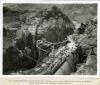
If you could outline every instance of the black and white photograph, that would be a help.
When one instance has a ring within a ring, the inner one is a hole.
[[[2,54],[3,60],[3,75],[67,75],[97,75],[97,24],[98,26],[97,13],[98,5],[95,3],[88,4],[88,3],[84,4],[80,3],[64,4],[51,4],[47,3],[45,4],[25,3],[3,3],[3,49],[3,56]]]

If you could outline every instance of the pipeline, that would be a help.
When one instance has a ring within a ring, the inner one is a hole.
[[[71,74],[71,73],[76,71],[76,64],[77,64],[79,60],[78,58],[78,54],[75,50],[75,53],[73,53],[66,58],[64,62],[60,67],[61,68],[57,68],[59,69],[53,74],[56,75],[67,75]]]

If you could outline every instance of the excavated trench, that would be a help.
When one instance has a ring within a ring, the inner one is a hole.
[[[11,75],[15,74],[19,73],[17,74],[28,75],[26,74],[33,75],[31,74],[38,75],[70,75],[72,73],[77,71],[77,65],[82,63],[86,60],[87,56],[85,50],[80,46],[76,46],[74,42],[74,40],[73,42],[70,38],[69,41],[72,42],[67,44],[67,45],[60,47],[57,49],[56,50],[54,53],[50,52],[48,56],[49,57],[44,57],[44,59],[38,63],[40,64],[39,65],[35,66],[34,62],[27,58],[23,59],[25,60],[29,60],[25,62],[22,62],[23,64],[21,67],[20,64],[19,64],[21,60],[20,60],[21,58],[17,61],[20,61],[15,63],[14,64],[12,63],[11,62],[9,66],[11,66],[6,69],[6,70],[10,70],[9,69],[11,70],[7,72],[7,71],[3,74],[11,74]],[[23,66],[25,66],[24,68],[24,70],[20,70],[24,67]],[[25,64],[26,62],[27,64],[27,65],[26,67]],[[6,65],[5,67],[7,67]],[[17,58],[17,55],[16,56]]]

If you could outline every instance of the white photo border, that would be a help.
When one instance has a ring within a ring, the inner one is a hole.
[[[0,7],[0,76],[5,77],[51,77],[49,78],[56,77],[65,77],[63,78],[68,77],[74,77],[89,78],[100,78],[100,51],[99,53],[100,49],[100,32],[99,34],[100,30],[100,5],[99,0],[93,0],[95,1],[91,0],[85,0],[87,1],[81,0],[82,1],[77,0],[65,1],[66,0],[62,1],[61,0],[59,1],[56,0],[52,1],[53,0],[50,1],[46,0],[48,1],[44,0],[1,0]],[[97,4],[97,18],[98,22],[97,27],[97,75],[55,75],[57,76],[53,75],[3,75],[2,71],[3,59],[2,60],[3,54],[3,32],[2,34],[3,30],[2,32],[3,26],[3,3],[28,3],[33,4],[31,3],[36,4]]]

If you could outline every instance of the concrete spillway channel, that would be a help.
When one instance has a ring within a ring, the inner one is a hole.
[[[64,62],[61,66],[59,69],[58,67],[58,70],[53,74],[56,75],[68,75],[75,71],[76,70],[75,65],[77,64],[78,60],[78,54],[76,53],[74,54],[72,54],[67,57]]]

